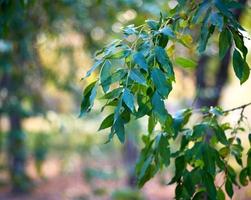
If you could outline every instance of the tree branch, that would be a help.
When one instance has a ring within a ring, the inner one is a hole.
[[[225,113],[230,112],[241,109],[243,110],[247,107],[251,105],[251,102],[250,102],[246,104],[244,104],[242,105],[234,108],[223,111]]]

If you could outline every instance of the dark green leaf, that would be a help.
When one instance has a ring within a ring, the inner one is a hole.
[[[202,151],[203,160],[204,164],[204,168],[206,169],[209,174],[214,175],[215,175],[216,168],[215,167],[215,158],[214,151],[215,151],[208,143],[204,143],[204,144],[201,149]]]
[[[229,143],[226,136],[224,131],[223,130],[220,126],[216,126],[214,127],[216,138],[217,136],[218,141],[224,145],[228,145]]]
[[[167,137],[162,134],[161,133],[160,139],[158,145],[158,151],[162,159],[162,162],[166,165],[164,166],[168,166],[170,163],[170,151]]]
[[[235,74],[239,79],[241,84],[245,82],[249,77],[250,71],[248,64],[246,62],[242,57],[238,50],[235,49],[233,55],[233,65]]]
[[[216,200],[217,193],[214,182],[213,176],[208,173],[209,172],[203,171],[202,172],[202,181],[206,188],[207,192],[207,195],[211,198],[209,199]]]
[[[225,189],[229,197],[232,198],[233,194],[233,186],[231,181],[227,178],[225,185]]]
[[[150,135],[153,131],[157,123],[154,117],[155,116],[150,115],[148,119],[148,131]]]
[[[222,32],[220,33],[219,42],[219,55],[221,60],[225,55],[228,49],[231,47],[232,43],[232,37],[231,32],[227,29],[229,28],[224,28]]]
[[[180,156],[175,159],[175,175],[172,179],[169,184],[172,184],[179,180],[183,173],[186,167],[186,164],[184,155]]]
[[[171,90],[172,89],[171,84],[172,83],[168,83],[168,81],[165,76],[163,72],[159,69],[158,68],[154,68],[151,73],[151,75],[153,82],[156,87],[156,88],[159,93],[160,94],[164,97],[167,97]]]
[[[165,50],[165,49],[159,46],[158,45],[155,49],[155,55],[157,59],[157,60],[167,73],[170,80],[174,80],[174,73],[172,63],[171,63]]]
[[[83,98],[81,104],[81,108],[80,117],[84,115],[85,114],[90,111],[93,105],[95,97],[96,97],[97,87],[96,82],[98,81],[96,81],[92,83],[88,86],[86,88],[83,93]]]
[[[100,126],[98,130],[106,129],[107,128],[112,126],[113,124],[114,118],[114,114],[111,114],[107,116],[103,121]]]
[[[236,31],[233,29],[231,29],[235,43],[236,47],[242,52],[244,59],[246,62],[246,57],[248,50],[245,45],[244,43],[244,39],[242,34],[241,33]]]
[[[248,174],[248,168],[243,168],[240,173],[239,178],[240,183],[244,186],[247,186],[248,184],[248,178],[247,180]]]
[[[118,138],[122,144],[123,142],[124,144],[125,138],[125,136],[124,123],[121,117],[118,117],[115,122],[113,126],[114,130],[114,131],[118,137]]]

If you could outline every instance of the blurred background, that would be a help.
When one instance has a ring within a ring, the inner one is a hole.
[[[94,111],[84,118],[78,118],[83,87],[94,80],[95,76],[84,81],[80,81],[92,64],[93,53],[116,38],[122,37],[121,27],[131,24],[141,25],[148,18],[158,19],[160,12],[164,13],[176,6],[177,2],[172,0],[60,0],[53,1],[47,0],[0,0],[0,199],[56,200],[60,199],[81,200],[109,199],[118,200],[136,200],[141,199],[152,200],[173,199],[175,186],[166,186],[174,170],[172,166],[147,183],[139,192],[135,186],[134,167],[141,144],[141,135],[147,132],[145,119],[130,124],[127,128],[127,141],[125,145],[120,145],[116,138],[106,145],[108,131],[97,132],[100,123],[107,113],[100,113],[101,105],[97,99],[95,103]],[[165,105],[172,114],[180,109],[194,105],[198,107],[212,105],[220,105],[226,109],[238,106],[251,101],[251,79],[241,86],[233,74],[229,52],[221,62],[218,57],[217,36],[212,38],[205,54],[199,56],[196,52],[196,46],[192,36],[198,32],[198,27],[191,27],[191,32],[182,35],[182,40],[189,48],[173,44],[167,50],[170,57],[183,56],[191,57],[199,63],[196,69],[185,70],[175,65],[176,79],[174,89]],[[236,16],[247,32],[251,34],[251,1],[241,0],[243,7],[235,11]],[[234,199],[251,199],[250,185],[242,189],[235,188],[236,192]],[[250,132],[251,109],[248,107],[244,113],[248,118],[246,128]],[[238,111],[233,113],[226,119],[235,124],[239,118]],[[251,50],[251,41],[248,35],[245,41],[246,46]],[[249,53],[248,58],[249,66],[251,58]],[[238,168],[237,164],[233,163],[234,167]],[[241,136],[245,140],[247,135]]]

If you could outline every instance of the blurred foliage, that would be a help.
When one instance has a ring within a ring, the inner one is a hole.
[[[144,200],[144,199],[141,193],[140,192],[140,191],[128,188],[123,188],[125,189],[120,189],[113,192],[112,195],[112,200]]]

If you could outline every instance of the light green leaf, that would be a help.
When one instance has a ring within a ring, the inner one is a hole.
[[[217,192],[217,200],[225,200],[225,194],[221,188],[219,188]]]
[[[217,27],[220,32],[222,31],[224,22],[223,21],[223,16],[216,12],[212,12],[210,16],[210,17],[209,21],[212,22],[210,23]]]
[[[155,31],[159,29],[159,22],[155,20],[146,20],[147,25],[148,25],[151,30],[155,30]]]
[[[160,33],[164,34],[166,36],[174,38],[175,36],[175,35],[172,29],[166,26],[160,30]]]
[[[188,68],[195,68],[197,65],[198,64],[194,61],[190,59],[182,57],[179,57],[175,59],[176,64],[180,65],[181,67]]]
[[[142,85],[145,85],[146,87],[146,81],[143,75],[141,74],[139,70],[133,69],[128,73],[130,73],[129,76],[129,78]]]
[[[104,92],[106,93],[109,89],[109,88],[111,81],[105,81],[108,80],[111,75],[111,66],[112,68],[111,62],[107,60],[106,62],[105,60],[105,62],[102,68],[101,67],[100,75],[100,79],[101,85],[103,89]],[[107,84],[104,84],[105,83]]]
[[[102,97],[100,98],[103,99],[110,99],[117,98],[119,95],[120,97],[120,95],[122,92],[123,88],[121,87],[119,88],[117,88],[108,93],[107,93]]]
[[[148,67],[146,60],[142,53],[138,52],[134,54],[133,57],[134,62],[138,65],[140,65],[138,66],[146,71],[147,71]]]
[[[134,97],[133,95],[128,88],[125,88],[123,94],[122,98],[127,107],[128,107],[133,113],[135,109],[134,106]]]
[[[86,74],[81,80],[87,79],[85,78],[89,77],[100,65],[101,67],[101,65],[103,62],[103,60],[97,60],[94,64],[89,71],[88,70]]]
[[[155,116],[158,120],[160,123],[164,125],[167,119],[168,114],[165,108],[164,101],[162,100],[160,95],[156,92],[155,92],[152,98],[151,103],[152,101],[153,112]]]

